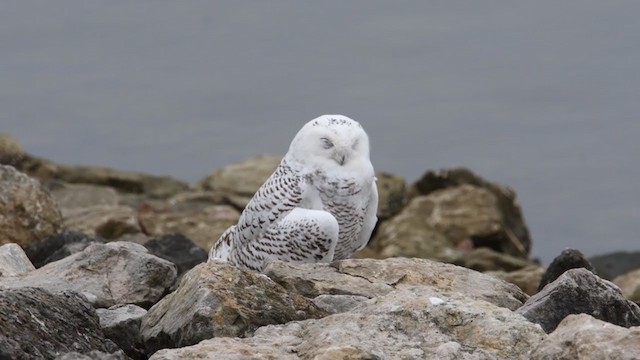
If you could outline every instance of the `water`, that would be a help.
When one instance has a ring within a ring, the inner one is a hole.
[[[97,165],[160,174],[195,182],[213,169],[261,153],[282,153],[301,124],[322,113],[342,113],[361,121],[372,138],[372,159],[377,169],[400,174],[412,182],[428,169],[466,165],[487,179],[508,184],[517,191],[533,236],[533,254],[547,263],[565,247],[577,247],[589,255],[612,251],[640,249],[639,147],[640,115],[640,2],[587,0],[518,2],[504,1],[470,2],[434,1],[387,2],[366,0],[348,2],[328,1],[311,3],[291,1],[248,2],[226,1],[3,1],[0,5],[0,130],[16,136],[29,152],[61,162]]]

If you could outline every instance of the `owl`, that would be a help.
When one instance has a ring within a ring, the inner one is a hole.
[[[243,269],[261,271],[273,260],[296,262],[328,262],[347,258],[367,244],[377,221],[378,196],[374,171],[369,154],[369,139],[361,124],[343,115],[323,115],[306,123],[297,133],[291,143],[288,151],[274,172],[259,189],[242,212],[237,224],[228,228],[214,244],[209,255],[209,259],[223,259]]]

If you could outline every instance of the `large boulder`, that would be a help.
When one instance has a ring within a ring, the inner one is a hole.
[[[595,273],[594,268],[582,253],[576,249],[564,249],[561,254],[554,258],[550,265],[547,268],[539,283],[538,291],[542,290],[546,285],[554,281],[567,270],[575,268],[584,268]]]
[[[542,266],[533,264],[523,268],[511,272],[503,271],[490,271],[485,273],[488,274],[518,286],[524,292],[529,295],[533,295],[537,293],[542,276],[545,272],[545,268]]]
[[[147,349],[150,353],[162,348],[187,346],[212,337],[229,336],[247,336],[259,327],[264,325],[285,323],[290,321],[325,316],[325,312],[317,308],[311,301],[296,293],[288,291],[262,274],[241,270],[224,261],[212,261],[195,267],[184,276],[177,290],[164,298],[150,309],[143,319],[141,330]]]
[[[94,206],[73,208],[65,210],[64,217],[64,221],[67,228],[76,231],[82,232],[88,235],[93,236],[101,237],[105,239],[118,239],[124,235],[142,233],[136,211],[129,206],[121,205],[96,205]]]
[[[624,296],[628,299],[637,303],[640,303],[640,269],[638,269],[617,277],[612,281],[618,286],[619,286]]]
[[[543,340],[530,354],[530,360],[562,359],[566,360],[637,359],[640,355],[640,327],[625,328],[602,321],[586,314],[568,315],[558,326],[556,330]]]
[[[0,165],[0,244],[13,243],[23,246],[61,231],[62,226],[62,218],[59,210],[54,200],[38,181],[18,171],[12,166]]]
[[[47,160],[43,159],[27,154],[17,140],[8,134],[0,133],[0,165],[9,165],[24,173],[37,178],[51,178],[56,171],[56,165]]]
[[[130,356],[137,359],[144,358],[145,353],[140,332],[141,320],[148,311],[138,306],[130,304],[124,305],[116,305],[107,309],[101,308],[95,310],[99,318],[100,325],[106,337],[113,341]]]
[[[55,181],[49,181],[46,185],[64,215],[67,209],[81,208],[99,205],[106,206],[115,206],[119,204],[121,197],[116,190],[110,187],[86,184],[72,184]]]
[[[38,268],[43,266],[48,263],[62,259],[67,256],[83,250],[90,245],[97,243],[102,243],[106,241],[102,238],[91,236],[81,232],[70,230],[64,230],[41,240],[28,244],[25,248],[25,252],[35,267]]]
[[[547,333],[554,331],[560,322],[569,315],[583,313],[591,315],[596,318],[614,324],[625,327],[640,326],[640,308],[634,303],[625,299],[619,288],[609,281],[600,278],[585,268],[569,269],[555,281],[547,285],[538,293],[534,295],[521,307],[515,311],[531,321],[540,324]]]
[[[83,294],[96,307],[108,307],[119,304],[135,304],[145,307],[149,307],[158,301],[173,284],[177,273],[175,265],[170,262],[149,254],[142,245],[126,242],[113,242],[105,244],[93,244],[82,251],[55,262],[50,263],[26,274],[7,277],[0,277],[0,288],[40,287],[53,291],[73,290]]]
[[[25,253],[19,245],[12,243],[11,243],[0,246],[0,277],[5,276],[13,276],[27,273],[35,269],[34,265],[30,261]]]
[[[98,318],[91,304],[82,296],[74,292],[68,291],[53,293],[43,289],[35,288],[21,288],[17,289],[0,289],[0,359],[53,359],[62,354],[73,351],[83,353],[96,350],[112,353],[118,350],[117,346],[105,337],[100,327]]]
[[[545,334],[539,327],[507,309],[495,306],[485,301],[468,299],[451,299],[426,286],[399,289],[362,303],[350,311],[331,315],[323,318],[262,327],[252,337],[244,339],[216,338],[205,340],[194,346],[159,351],[152,356],[151,360],[192,358],[207,359],[234,359],[257,358],[288,359],[514,359],[526,359],[528,351],[544,340]]]
[[[199,247],[188,238],[180,234],[167,234],[147,241],[144,245],[151,254],[172,262],[177,266],[177,272],[178,280],[186,272],[195,266],[208,260],[208,252]]]
[[[321,295],[354,295],[372,298],[384,295],[396,289],[418,286],[429,287],[440,293],[452,298],[459,296],[486,301],[498,306],[514,310],[520,307],[529,297],[516,286],[490,276],[458,266],[436,262],[425,259],[390,258],[385,260],[363,259],[347,259],[328,264],[321,263],[313,264],[297,264],[277,261],[269,264],[264,271],[266,275],[289,290],[311,298]]]

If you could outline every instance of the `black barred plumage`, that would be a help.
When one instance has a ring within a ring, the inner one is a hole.
[[[237,224],[227,229],[210,250],[210,258],[223,258],[245,269],[261,271],[270,261],[277,260],[301,262],[325,262],[347,258],[366,244],[377,220],[376,215],[378,199],[373,170],[369,159],[368,138],[360,124],[344,116],[333,115],[320,117],[306,124],[298,133],[292,142],[289,151],[275,171],[260,188],[243,211]]]

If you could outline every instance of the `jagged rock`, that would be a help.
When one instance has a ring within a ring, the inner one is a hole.
[[[50,263],[40,268],[23,275],[0,278],[0,288],[42,287],[51,291],[74,290],[84,295],[96,307],[108,307],[119,304],[136,304],[144,307],[148,307],[157,302],[172,285],[176,277],[176,268],[174,264],[150,254],[142,245],[126,242],[112,242],[105,244],[93,244],[82,251],[55,262]]]
[[[140,331],[141,318],[148,312],[146,310],[138,306],[130,304],[124,305],[116,305],[107,309],[95,309],[99,319],[100,325],[106,337],[114,342],[131,357],[136,358],[141,358],[145,355]]]
[[[313,299],[313,303],[319,308],[326,311],[331,314],[344,312],[348,311],[352,309],[364,301],[369,299],[365,296],[351,295],[337,295],[323,294],[318,296]]]
[[[640,301],[640,269],[638,269],[617,277],[612,281],[618,286],[619,286],[624,296],[629,300],[639,303]]]
[[[71,184],[59,182],[51,182],[46,185],[50,192],[55,199],[64,217],[66,209],[82,208],[99,205],[104,206],[115,206],[119,204],[120,196],[115,189],[110,187],[85,184]]]
[[[476,246],[488,246],[501,252],[523,257],[527,257],[531,247],[531,241],[516,194],[512,189],[504,185],[486,181],[466,168],[453,168],[437,171],[428,171],[413,185],[410,193],[417,195],[427,195],[444,189],[458,187],[464,185],[470,185],[488,190],[494,195],[497,201],[497,206],[501,215],[501,225],[499,230],[489,236],[474,236],[472,240]]]
[[[50,236],[44,239],[30,243],[25,248],[25,252],[35,267],[39,268],[50,262],[59,260],[74,253],[84,250],[88,246],[95,243],[104,242],[104,239],[93,237],[77,231],[69,230],[63,230],[62,232]]]
[[[0,289],[0,356],[4,359],[53,359],[61,354],[74,351],[79,352],[88,352],[92,350],[98,350],[106,352],[114,352],[118,350],[117,346],[105,337],[99,325],[98,318],[94,310],[85,298],[74,292],[66,291],[54,293],[38,288],[22,288],[18,289]]]
[[[272,155],[262,155],[252,158],[217,169],[196,184],[196,188],[202,190],[208,190],[223,194],[229,203],[233,204],[238,209],[243,209],[248,203],[258,189],[274,171],[281,161],[282,156]]]
[[[299,264],[275,261],[269,264],[264,271],[266,275],[292,292],[297,292],[307,297],[312,298],[325,294],[334,295],[355,295],[371,298],[384,295],[396,289],[414,286],[429,286],[450,297],[454,297],[460,294],[469,298],[485,300],[498,306],[514,310],[521,306],[528,297],[516,286],[490,276],[454,265],[435,262],[426,259],[390,258],[385,260],[363,259],[347,259],[328,264],[321,263],[313,264]]]
[[[542,290],[546,285],[554,281],[567,270],[575,268],[584,268],[594,273],[594,268],[580,251],[576,249],[565,249],[556,257],[554,259],[548,267],[541,280],[538,289],[538,291]]]
[[[111,240],[116,239],[126,234],[135,234],[141,232],[136,213],[133,209],[127,206],[97,205],[88,207],[68,209],[65,212],[65,217],[64,221],[68,229],[79,231],[91,236],[96,236]]]
[[[585,314],[567,316],[549,336],[540,343],[530,354],[530,360],[564,359],[562,360],[638,359],[640,352],[640,327],[626,328],[607,323]]]
[[[589,258],[589,262],[593,265],[597,274],[602,277],[608,280],[614,279],[616,277],[627,273],[636,269],[640,269],[640,251],[630,252],[621,251],[597,256]]]
[[[377,186],[379,197],[379,202],[377,214],[379,221],[383,221],[395,215],[400,212],[406,203],[407,199],[407,187],[405,179],[399,176],[383,172],[376,172]]]
[[[487,271],[497,271],[501,270],[508,271],[515,271],[526,267],[532,264],[529,260],[504,253],[501,253],[486,247],[481,247],[464,253],[457,259],[451,262],[454,264],[478,271],[484,272]]]
[[[129,360],[130,358],[121,350],[114,353],[107,353],[100,351],[96,350],[83,354],[76,352],[72,352],[56,357],[56,360]]]
[[[233,338],[216,338],[205,340],[194,346],[159,351],[152,356],[151,360],[192,358],[209,359],[234,359],[257,358],[288,359],[521,359],[527,359],[527,353],[544,339],[545,335],[540,327],[504,308],[500,308],[482,300],[453,300],[426,287],[407,287],[365,302],[348,312],[331,315],[323,318],[262,327],[256,331],[253,337],[243,339]]]
[[[264,325],[284,323],[290,321],[325,316],[325,312],[319,309],[309,300],[295,293],[289,292],[265,276],[259,273],[243,271],[223,261],[215,261],[198,265],[185,274],[177,290],[164,298],[150,309],[143,319],[141,330],[148,353],[167,347],[180,347],[194,344],[205,339],[222,336],[244,336],[250,334],[257,328]]]
[[[534,295],[521,307],[515,311],[531,321],[540,324],[547,333],[552,332],[567,315],[583,313],[589,314],[598,319],[622,326],[627,327],[640,325],[640,308],[634,303],[625,299],[619,288],[609,281],[600,278],[585,268],[569,269],[552,283],[547,285],[538,293]]]
[[[184,273],[200,263],[207,261],[208,253],[199,247],[186,237],[180,234],[169,234],[150,240],[144,244],[151,254],[172,262],[177,266],[178,278],[180,278]]]
[[[509,272],[503,271],[490,271],[485,273],[492,276],[493,276],[518,286],[524,292],[529,295],[533,295],[538,292],[540,281],[545,271],[545,268],[539,265],[533,264],[521,269]]]
[[[153,236],[159,236],[171,233],[180,233],[187,237],[207,252],[213,244],[228,227],[237,223],[240,213],[232,207],[227,205],[213,205],[198,209],[178,210],[170,210],[162,211],[147,209],[140,211],[138,218],[141,226],[146,234]]]
[[[62,228],[62,218],[54,200],[38,181],[29,177],[10,166],[0,165],[0,215],[0,244],[13,243],[23,246],[56,233]]]
[[[14,243],[11,243],[0,246],[0,277],[5,276],[13,276],[27,273],[35,269],[34,265],[30,261],[20,246]]]

